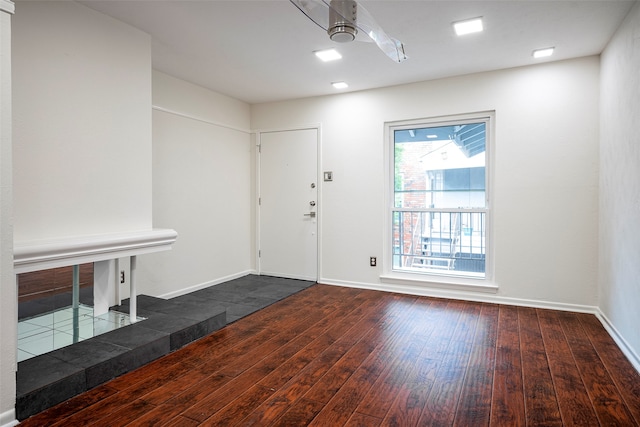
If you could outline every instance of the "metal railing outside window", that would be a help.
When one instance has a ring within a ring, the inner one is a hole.
[[[486,252],[486,212],[482,209],[452,209],[447,211],[424,209],[417,210],[405,209],[394,209],[392,213],[393,223],[392,229],[393,237],[393,270],[399,271],[433,273],[460,274],[476,277],[484,277]]]

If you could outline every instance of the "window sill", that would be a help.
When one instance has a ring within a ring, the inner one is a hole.
[[[381,283],[401,285],[407,285],[419,287],[437,288],[438,289],[460,291],[490,293],[497,293],[499,288],[496,284],[488,282],[486,279],[476,279],[460,277],[449,277],[437,275],[404,273],[395,272],[386,273],[380,276]]]

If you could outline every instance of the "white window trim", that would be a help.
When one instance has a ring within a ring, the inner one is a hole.
[[[494,166],[493,160],[495,127],[495,111],[484,111],[480,112],[401,121],[385,122],[384,127],[384,173],[384,199],[383,256],[381,281],[386,283],[402,285],[407,284],[458,290],[467,290],[485,292],[497,292],[498,287],[494,280],[494,240],[493,211],[492,207]],[[395,174],[393,129],[432,126],[443,126],[465,122],[476,122],[479,120],[487,122],[486,154],[486,182],[485,186],[486,214],[485,218],[487,230],[485,237],[486,248],[485,257],[485,278],[464,277],[460,275],[439,274],[431,272],[415,272],[393,271],[392,266],[392,249],[393,243],[392,232],[392,211],[394,207],[394,197],[392,179]]]

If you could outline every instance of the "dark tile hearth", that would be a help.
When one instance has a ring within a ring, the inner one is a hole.
[[[16,417],[22,420],[165,355],[213,332],[236,320],[311,286],[314,282],[265,276],[249,275],[168,300],[144,295],[138,295],[138,315],[147,319],[136,323],[18,363],[17,382]],[[114,311],[129,313],[129,301],[125,300],[120,306],[112,307]]]

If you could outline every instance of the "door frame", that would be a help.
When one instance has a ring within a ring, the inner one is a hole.
[[[322,235],[323,209],[323,201],[322,192],[324,183],[323,179],[321,150],[322,132],[321,124],[316,124],[282,128],[264,129],[252,131],[254,135],[255,183],[255,192],[254,196],[255,212],[255,248],[254,255],[256,271],[258,275],[262,275],[262,271],[260,254],[261,242],[261,208],[260,204],[261,188],[261,135],[266,133],[287,132],[305,130],[316,130],[316,160],[317,210],[317,227],[316,252],[317,256],[316,281],[319,281],[322,276]]]

